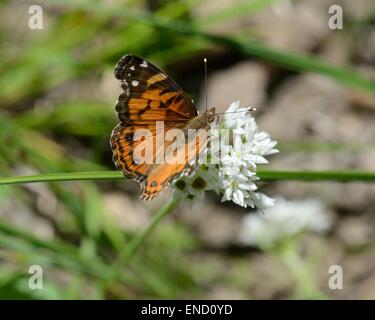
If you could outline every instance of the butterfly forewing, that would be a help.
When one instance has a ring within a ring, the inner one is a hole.
[[[123,91],[120,96],[116,105],[116,110],[121,121],[155,121],[159,120],[170,121],[185,121],[196,116],[197,112],[190,100],[184,92],[171,78],[158,68],[149,62],[139,57],[132,55],[126,55],[120,59],[115,68],[115,77],[120,80]]]

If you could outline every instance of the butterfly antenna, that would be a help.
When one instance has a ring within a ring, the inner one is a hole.
[[[206,113],[208,109],[208,88],[207,71],[207,58],[204,58],[204,62],[205,78],[205,103]]]
[[[258,110],[254,107],[249,107],[251,108],[247,108],[243,110],[235,111],[231,112],[227,112],[217,113],[218,114],[228,114],[233,113],[248,112],[252,112]]]

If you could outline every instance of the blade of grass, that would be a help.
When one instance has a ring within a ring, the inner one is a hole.
[[[363,152],[363,150],[372,150],[375,146],[375,145],[371,144],[364,144],[342,143],[323,142],[311,141],[302,141],[286,142],[278,141],[278,149],[282,152],[302,152],[306,153],[319,152]]]
[[[102,288],[104,289],[111,285],[112,281],[116,280],[122,273],[122,269],[137,251],[149,235],[154,229],[159,222],[175,208],[177,204],[176,200],[172,199],[155,214],[153,215],[152,219],[145,229],[134,236],[128,244],[124,248],[120,253],[117,258],[105,279],[102,283]]]
[[[231,19],[238,19],[239,17],[255,13],[264,9],[277,2],[286,1],[284,0],[252,0],[250,1],[246,0],[238,3],[232,3],[221,10],[214,12],[214,13],[204,17],[201,21],[198,21],[198,25],[201,27],[205,27],[217,23],[221,23],[224,21]]]
[[[141,22],[159,28],[194,37],[200,37],[206,39],[215,44],[220,44],[238,51],[248,56],[254,56],[283,66],[289,69],[299,71],[308,71],[325,75],[343,84],[375,94],[375,82],[350,69],[340,68],[311,55],[286,52],[270,48],[254,40],[250,41],[232,36],[213,35],[194,25],[180,20],[176,20],[137,10],[124,8],[116,6],[110,6],[103,4],[84,1],[78,3],[70,0],[55,0],[54,5],[70,6],[76,9],[86,10],[98,14],[106,14],[117,17],[125,18],[131,21]],[[48,4],[43,1],[42,3]]]
[[[263,170],[259,169],[257,175],[263,180],[269,181],[274,180],[293,180],[316,181],[332,181],[345,182],[354,181],[375,182],[375,172],[357,171],[311,171],[305,170],[301,171],[283,170]],[[103,180],[128,180],[119,171],[93,171],[91,172],[56,173],[50,174],[44,174],[28,176],[22,176],[6,177],[0,178],[0,185],[21,184],[41,182],[62,181],[89,180],[94,180],[98,181]]]
[[[325,181],[348,182],[354,181],[371,182],[375,182],[375,172],[355,171],[288,171],[258,170],[257,174],[261,179],[266,181],[285,180],[290,180],[311,181],[309,182],[318,181]]]
[[[51,256],[51,260],[58,266],[73,271],[82,272],[100,279],[110,272],[110,267],[100,258],[96,256],[95,260],[91,259],[87,260],[82,257],[77,248],[59,240],[43,240],[26,231],[0,221],[0,233],[9,237],[8,242],[11,248],[21,249],[17,244],[18,241],[28,246],[25,249],[25,253],[34,255],[38,252],[43,255],[47,256]],[[140,282],[129,274],[121,273],[121,281],[131,286],[138,287],[147,285]],[[4,248],[6,244],[2,243],[2,247]]]
[[[61,173],[57,173],[45,174],[29,176],[19,176],[0,178],[0,185],[16,184],[31,183],[39,182],[62,181],[88,180],[116,180],[125,179],[121,173],[117,171],[94,171],[90,172],[83,172]]]
[[[301,54],[289,52],[285,52],[267,47],[258,42],[254,41],[247,42],[242,39],[211,35],[207,34],[203,36],[210,39],[213,41],[235,49],[243,53],[257,57],[283,66],[291,70],[298,71],[308,71],[325,75],[345,85],[363,90],[375,94],[375,82],[359,74],[355,71],[349,68],[345,69],[329,64],[323,60],[308,54]]]

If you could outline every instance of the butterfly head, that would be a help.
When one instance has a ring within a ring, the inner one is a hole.
[[[207,121],[209,124],[213,124],[218,119],[218,115],[216,113],[215,108],[210,108],[212,109],[208,109],[205,113],[205,116]]]

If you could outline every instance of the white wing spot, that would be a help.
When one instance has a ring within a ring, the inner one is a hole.
[[[130,70],[134,71],[135,70],[135,66],[130,66]]]
[[[139,65],[143,67],[148,67],[148,65],[146,61],[144,59],[143,62]]]
[[[132,83],[133,86],[135,87],[139,85],[139,81],[135,80],[133,80]]]

